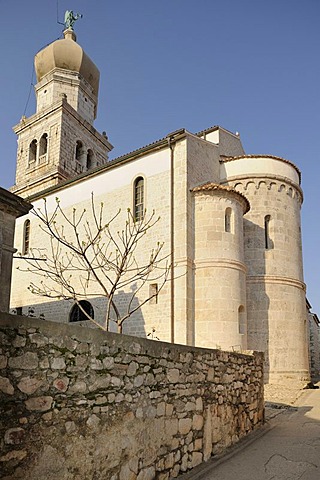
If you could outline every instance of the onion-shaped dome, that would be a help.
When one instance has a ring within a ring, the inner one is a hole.
[[[87,55],[76,41],[75,33],[70,29],[64,30],[64,39],[57,40],[36,54],[35,59],[35,66],[37,81],[40,82],[43,77],[56,68],[77,72],[92,86],[94,95],[98,97],[99,81],[100,74],[97,67]]]

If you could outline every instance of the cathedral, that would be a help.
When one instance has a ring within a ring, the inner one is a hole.
[[[124,323],[123,333],[194,346],[240,351],[253,350],[263,351],[265,355],[265,381],[270,383],[289,382],[301,383],[309,380],[308,333],[305,288],[303,277],[300,214],[303,197],[300,171],[293,163],[275,155],[245,154],[239,135],[217,125],[196,133],[182,129],[137,150],[110,161],[107,156],[113,148],[105,132],[99,133],[93,126],[98,106],[99,70],[78,44],[73,27],[64,30],[64,38],[54,42],[35,55],[37,83],[35,89],[37,108],[32,116],[23,118],[14,128],[18,138],[16,181],[11,191],[27,200],[37,209],[43,208],[43,199],[52,211],[57,197],[66,216],[90,207],[93,195],[96,202],[103,202],[108,216],[113,217],[117,211],[155,212],[159,219],[141,242],[139,253],[141,257],[158,242],[163,243],[163,251],[171,258],[171,276],[161,290]],[[74,306],[68,301],[36,296],[27,288],[34,279],[32,272],[23,271],[23,258],[14,261],[12,282],[11,309],[26,315],[30,312],[45,319],[60,322],[74,321]],[[34,247],[45,250],[48,239],[40,228],[38,219],[31,212],[16,221],[15,247],[25,258]],[[105,303],[103,298],[91,296],[86,302],[98,323],[105,317]],[[126,294],[135,287],[131,285],[123,289],[121,302],[125,302]],[[142,288],[157,291],[157,282]],[[120,228],[124,218],[121,213],[116,220]],[[142,301],[144,291],[136,295],[137,301]]]

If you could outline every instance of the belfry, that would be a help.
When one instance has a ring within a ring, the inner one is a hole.
[[[18,137],[17,165],[15,186],[10,191],[27,198],[33,194],[58,184],[63,181],[105,163],[108,159],[108,154],[113,148],[105,133],[101,134],[92,126],[97,114],[99,82],[99,70],[77,42],[74,28],[70,27],[63,31],[64,38],[53,42],[35,55],[35,67],[37,82],[35,86],[36,102],[36,113],[29,118],[23,117],[13,129]]]

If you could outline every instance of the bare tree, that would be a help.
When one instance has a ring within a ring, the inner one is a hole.
[[[157,295],[166,283],[170,271],[169,256],[163,254],[163,243],[158,242],[151,250],[143,252],[142,240],[160,219],[154,211],[149,215],[145,212],[140,220],[136,221],[129,208],[127,212],[124,227],[118,231],[115,224],[120,220],[121,213],[120,209],[106,224],[103,202],[97,208],[92,194],[90,211],[84,209],[78,213],[75,207],[70,215],[65,214],[58,198],[52,213],[49,212],[46,200],[42,209],[33,210],[33,214],[40,220],[40,228],[48,236],[49,248],[31,248],[31,256],[27,259],[28,267],[20,270],[31,272],[40,279],[31,283],[29,288],[32,293],[58,300],[72,300],[90,321],[108,331],[111,321],[116,321],[118,332],[122,332],[124,322],[141,307]],[[104,325],[100,324],[85,311],[80,300],[104,296],[106,311]],[[117,305],[117,294],[126,290],[126,307]],[[148,282],[158,282],[157,292],[145,292]],[[142,295],[143,290],[145,295],[142,299],[137,297]]]

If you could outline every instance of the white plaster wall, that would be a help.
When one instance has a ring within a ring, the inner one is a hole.
[[[131,198],[131,180],[140,175],[146,176],[146,178],[169,171],[170,160],[170,156],[167,148],[158,152],[152,153],[127,163],[119,163],[119,165],[113,165],[112,168],[102,171],[97,174],[83,178],[78,182],[46,196],[47,204],[49,209],[54,208],[55,202],[55,198],[58,196],[62,206],[67,207],[73,205],[76,199],[86,198],[90,198],[92,191],[96,197],[104,194],[115,191],[124,187],[130,187],[128,190],[128,198]],[[33,202],[35,208],[41,200]],[[162,198],[162,200],[169,201],[166,199]],[[116,197],[114,202],[116,205]]]
[[[169,238],[169,176],[168,172],[169,158],[168,151],[164,150],[147,156],[130,163],[119,165],[99,175],[70,186],[52,194],[47,197],[47,204],[49,213],[53,211],[55,204],[55,197],[59,198],[63,210],[67,216],[71,215],[74,207],[79,214],[85,207],[90,212],[91,193],[94,192],[94,201],[98,206],[103,201],[106,220],[111,218],[121,207],[122,211],[114,226],[115,231],[122,229],[125,223],[127,207],[132,208],[133,198],[133,181],[138,175],[143,175],[145,179],[145,205],[150,214],[154,209],[157,216],[161,217],[159,221],[148,233],[139,244],[137,252],[138,259],[141,263],[147,260],[153,247],[164,241],[163,256],[168,255],[170,246]],[[41,297],[34,296],[27,288],[33,279],[32,274],[15,270],[17,266],[22,264],[23,260],[16,260],[13,273],[13,286],[11,308],[25,306],[24,314],[30,305],[34,310],[36,315],[43,313],[46,319],[68,321],[71,306],[70,302],[55,301]],[[147,305],[125,324],[124,332],[133,335],[145,336],[155,328],[154,336],[166,341],[170,341],[170,291],[168,285],[159,294],[157,304]],[[30,237],[30,247],[48,248],[48,239],[39,228],[39,222],[32,214],[23,219],[19,219],[17,223],[15,244],[17,249],[21,252],[24,220],[29,217],[31,222]],[[105,303],[98,291],[92,288],[89,292],[93,296],[92,303],[95,309],[95,318],[100,321],[104,319]],[[123,290],[118,297],[119,308],[125,308],[130,288]],[[138,302],[149,296],[149,282],[141,291],[138,296]],[[43,208],[42,199],[34,202],[34,208]],[[68,235],[68,227],[64,230]]]

